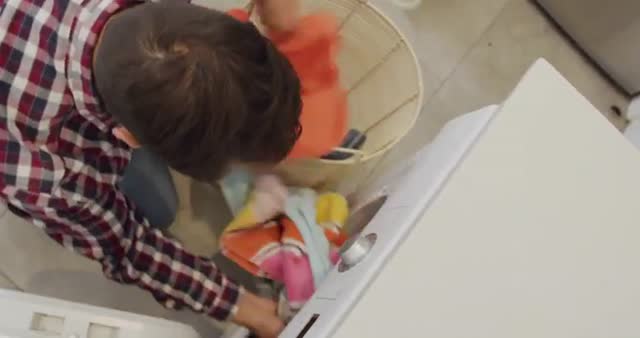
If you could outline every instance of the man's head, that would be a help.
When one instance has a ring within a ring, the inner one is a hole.
[[[161,3],[147,3],[121,12],[110,21],[102,35],[94,60],[94,81],[106,111],[112,115],[121,127],[114,129],[114,134],[133,146],[139,144],[149,148],[167,160],[173,168],[198,179],[207,180],[218,178],[231,162],[252,162],[275,163],[283,159],[292,148],[300,133],[299,117],[301,108],[300,83],[290,64],[252,24],[239,22],[223,13],[179,2]]]

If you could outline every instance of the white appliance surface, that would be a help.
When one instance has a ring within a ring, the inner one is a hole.
[[[362,232],[363,236],[376,232],[377,240],[363,261],[342,273],[335,269],[286,330],[282,337],[435,337],[486,338],[539,337],[640,337],[640,230],[636,194],[640,189],[640,158],[635,148],[546,61],[538,60],[485,127],[480,128],[457,148],[439,152],[431,146],[417,157],[413,169],[371,186],[387,190],[389,197],[380,211]],[[373,188],[369,196],[381,194]]]
[[[354,212],[381,196],[387,196],[386,201],[378,213],[361,233],[362,238],[373,233],[378,238],[365,259],[347,271],[333,270],[329,275],[326,282],[319,287],[314,297],[287,327],[281,337],[298,337],[301,332],[307,330],[305,337],[325,337],[336,327],[368,285],[412,228],[421,214],[444,184],[453,170],[472,146],[492,118],[498,106],[489,106],[474,112],[466,114],[448,123],[441,131],[434,141],[407,163],[399,164],[389,173],[358,194],[358,203],[354,208]],[[315,313],[331,313],[331,315],[315,317]],[[305,329],[311,319],[314,323],[310,329]]]
[[[200,338],[194,329],[186,325],[166,320],[103,308],[38,296],[16,291],[0,289],[0,338],[42,338],[49,337],[74,338]]]

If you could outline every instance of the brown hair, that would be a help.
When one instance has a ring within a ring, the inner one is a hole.
[[[173,168],[197,179],[210,180],[218,178],[231,162],[261,162],[274,163],[282,160],[292,148],[300,133],[299,117],[301,109],[300,86],[298,78],[289,62],[276,49],[269,40],[263,37],[253,24],[240,22],[223,13],[181,2],[144,3],[117,14],[106,27],[95,55],[94,70],[94,81],[105,110],[132,133],[141,143],[168,161]]]

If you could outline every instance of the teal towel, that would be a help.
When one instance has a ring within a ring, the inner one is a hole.
[[[314,280],[316,289],[332,267],[330,259],[330,246],[322,228],[316,221],[316,213],[315,204],[317,196],[314,190],[303,188],[297,189],[289,189],[290,193],[285,206],[285,213],[293,222],[297,227],[304,241],[309,259]]]
[[[246,204],[250,191],[253,179],[252,175],[248,170],[241,168],[236,168],[220,181],[220,185],[223,196],[226,201],[228,206],[230,209],[233,216],[235,216]]]

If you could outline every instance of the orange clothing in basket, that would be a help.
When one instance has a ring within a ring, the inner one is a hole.
[[[302,133],[295,145],[288,158],[292,159],[307,158],[316,158],[325,155],[341,144],[347,132],[348,115],[347,92],[340,86],[338,68],[336,64],[336,56],[340,43],[337,20],[332,14],[312,14],[302,18],[293,32],[268,32],[268,36],[280,51],[286,56],[293,66],[301,81],[303,106],[301,116]],[[236,9],[228,13],[240,21],[248,21],[247,11]]]

